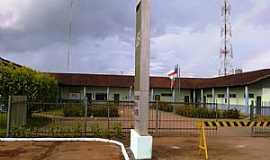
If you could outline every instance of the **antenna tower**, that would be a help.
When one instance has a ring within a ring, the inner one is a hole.
[[[220,55],[221,63],[219,70],[219,75],[226,76],[232,74],[234,72],[232,64],[233,56],[233,49],[231,41],[232,37],[231,17],[231,7],[230,0],[224,0],[224,4],[222,6],[222,18],[223,24],[221,28],[221,35],[222,43],[220,51]]]
[[[69,8],[70,6],[69,10],[70,16],[69,14],[68,29],[68,36],[67,51],[67,70],[69,73],[71,66],[70,68],[71,64],[71,57],[72,49],[71,44],[72,46],[71,42],[72,44],[72,29],[73,13],[73,8],[74,2],[75,1],[71,0],[70,1]]]

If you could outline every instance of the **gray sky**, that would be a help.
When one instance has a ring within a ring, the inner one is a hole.
[[[222,0],[152,0],[151,68],[151,75],[165,75],[178,63],[181,67],[181,71],[184,76],[193,76],[198,77],[213,76],[217,74],[220,62],[219,53],[221,44],[220,29],[222,22],[220,14]],[[132,74],[134,70],[135,0],[75,0],[72,28],[72,53],[71,72],[95,73]],[[67,46],[69,10],[69,0],[1,0],[0,5],[0,56],[16,62],[42,71],[67,72]],[[234,58],[233,64],[237,67],[241,67],[246,71],[265,68],[270,68],[270,0],[232,0],[232,15]]]

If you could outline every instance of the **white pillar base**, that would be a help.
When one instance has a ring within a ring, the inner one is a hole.
[[[130,145],[131,151],[132,151],[135,158],[135,159],[139,160],[144,159],[152,159],[152,143],[153,139],[152,136],[140,136],[133,128],[131,131],[131,138]]]

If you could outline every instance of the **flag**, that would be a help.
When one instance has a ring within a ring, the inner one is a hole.
[[[169,72],[168,75],[171,80],[171,90],[173,88],[175,79],[178,75],[178,65],[176,65],[175,69]]]

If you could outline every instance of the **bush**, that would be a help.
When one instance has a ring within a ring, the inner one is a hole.
[[[64,112],[64,116],[67,117],[80,117],[84,116],[84,108],[82,104],[69,104],[65,105],[63,112]]]
[[[223,113],[223,117],[226,118],[238,119],[240,116],[240,114],[238,110],[236,109],[228,109],[230,110],[225,110]]]
[[[173,106],[171,104],[164,102],[160,102],[159,105],[159,110],[167,112],[173,112]]]
[[[182,107],[176,108],[176,114],[188,117],[199,118],[226,118],[239,119],[240,117],[240,113],[239,111],[235,109],[227,110],[224,111],[220,110],[209,109],[205,107],[200,107],[188,106],[184,106],[186,107]]]
[[[88,116],[101,117],[108,117],[108,111],[109,113],[109,117],[119,117],[118,108],[118,106],[113,104],[95,104],[97,105],[93,105],[88,108]]]
[[[87,116],[102,117],[108,117],[108,107],[109,109],[109,116],[112,117],[119,117],[118,109],[117,105],[109,104],[96,104],[88,107]],[[84,105],[80,104],[67,104],[69,105],[65,105],[64,110],[64,116],[67,117],[84,117],[85,109],[84,110]]]

